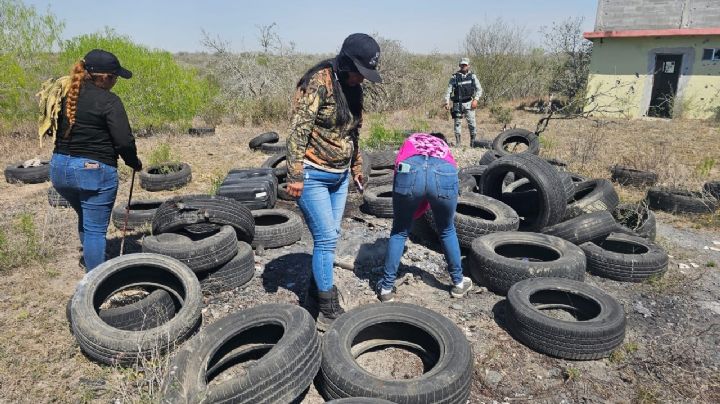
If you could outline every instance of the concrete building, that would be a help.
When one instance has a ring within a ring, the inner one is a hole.
[[[720,114],[720,0],[599,0],[594,32],[585,32],[583,37],[594,42],[588,82],[588,100],[586,110],[598,114],[632,117],[652,116],[659,117],[676,117],[706,119]]]

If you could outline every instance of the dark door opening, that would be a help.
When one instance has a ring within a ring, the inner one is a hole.
[[[673,55],[664,54],[660,55],[656,55],[655,66],[655,70],[653,76],[653,84],[650,103],[647,116],[668,118],[672,118],[672,111],[678,84],[681,69],[682,55]]]

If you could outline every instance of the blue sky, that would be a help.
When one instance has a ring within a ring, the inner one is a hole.
[[[436,51],[443,53],[455,53],[460,51],[464,37],[473,25],[491,22],[498,18],[525,27],[528,36],[536,42],[541,42],[540,27],[570,17],[585,17],[585,31],[591,31],[594,24],[597,0],[490,0],[459,2],[410,0],[318,1],[250,0],[225,1],[217,0],[194,1],[184,0],[126,0],[117,2],[85,0],[24,0],[24,4],[33,5],[41,11],[49,10],[66,23],[64,34],[65,39],[81,34],[96,32],[110,27],[142,44],[172,51],[204,51],[200,42],[202,29],[229,42],[235,51],[257,49],[257,26],[276,23],[278,34],[285,40],[295,41],[298,51],[313,53],[335,52],[347,34],[355,32],[377,33],[383,37],[399,40],[410,52],[425,53]],[[333,12],[326,9],[335,4]]]

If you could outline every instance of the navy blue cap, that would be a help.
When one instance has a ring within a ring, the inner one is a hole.
[[[380,56],[380,48],[378,44],[373,38],[366,34],[356,33],[347,37],[344,41],[339,54],[346,56],[352,60],[359,73],[372,82],[381,83],[382,80],[377,70]]]
[[[113,53],[98,49],[93,49],[85,55],[84,60],[86,70],[90,73],[110,73],[128,79],[132,77],[132,72],[122,67],[117,57]]]

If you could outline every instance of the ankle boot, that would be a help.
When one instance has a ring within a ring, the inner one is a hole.
[[[318,293],[318,289],[315,280],[311,277],[308,283],[308,286],[306,290],[305,295],[303,299],[302,306],[310,313],[313,318],[317,318],[319,313]]]
[[[319,331],[326,331],[335,319],[344,313],[344,311],[340,305],[336,286],[333,286],[328,292],[318,291],[319,305],[320,312],[315,323]]]

